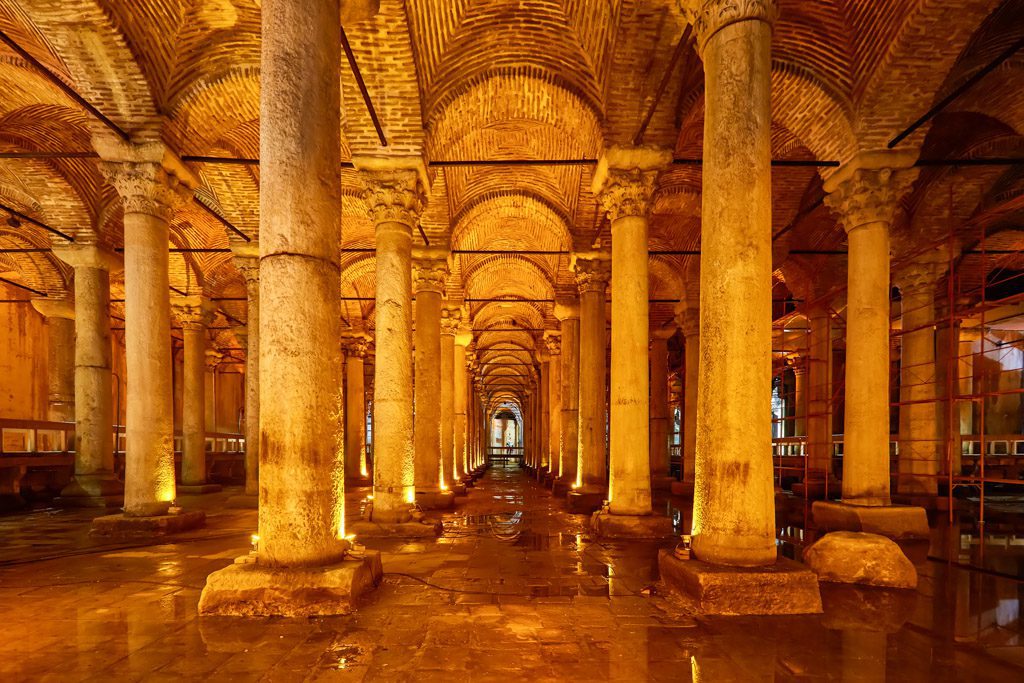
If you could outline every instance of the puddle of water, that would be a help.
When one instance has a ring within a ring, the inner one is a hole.
[[[338,670],[345,670],[360,662],[363,655],[362,649],[354,645],[342,644],[335,644],[322,654],[319,661],[319,668],[323,669]]]

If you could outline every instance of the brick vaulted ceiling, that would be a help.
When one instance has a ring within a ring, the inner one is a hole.
[[[348,63],[338,64],[343,94],[343,159],[359,153],[413,153],[432,163],[432,191],[421,223],[432,244],[448,244],[452,249],[566,252],[609,245],[609,229],[589,189],[593,165],[441,166],[440,161],[483,160],[596,159],[609,144],[631,144],[655,102],[641,142],[672,148],[677,159],[701,156],[704,76],[691,42],[672,59],[687,26],[677,0],[380,0],[377,16],[343,26],[389,144],[382,149]],[[260,0],[0,0],[0,30],[114,122],[137,137],[159,136],[182,156],[258,157]],[[773,47],[773,148],[775,159],[845,161],[862,149],[877,149],[1024,35],[1024,0],[782,0]],[[1018,167],[926,168],[906,201],[895,245],[920,244],[955,230],[962,245],[1005,229],[1008,250],[1024,246],[1016,226],[1024,184]],[[90,158],[0,158],[0,201],[63,232],[120,246],[122,229],[118,201]],[[1017,53],[904,143],[930,158],[1021,156],[1024,127],[1024,53]],[[7,46],[0,48],[0,152],[88,151],[97,121]],[[799,297],[823,290],[814,273],[843,271],[843,256],[792,251],[843,251],[845,237],[826,208],[815,206],[827,168],[776,167],[773,177],[777,280]],[[573,290],[568,254],[457,254],[449,281],[449,299],[560,299]],[[679,164],[661,176],[651,222],[650,247],[656,251],[696,251],[700,244],[700,166]],[[193,163],[202,183],[196,198],[253,239],[258,239],[259,166]],[[474,329],[524,327],[527,331],[481,333],[480,346],[534,349],[541,329],[557,326],[549,303],[467,303]],[[227,253],[173,253],[172,285],[229,300],[243,296],[245,288]],[[679,300],[694,305],[696,256],[651,255],[651,296],[653,325],[669,321]],[[24,285],[57,295],[66,291],[71,273],[43,251],[0,254],[0,272]],[[171,230],[172,248],[225,248],[230,240],[224,225],[196,202],[178,213]],[[374,241],[355,170],[343,171],[343,248],[371,248]],[[373,298],[376,277],[372,252],[344,252],[343,296]],[[0,248],[46,248],[50,235],[25,222],[17,229],[0,223]],[[373,303],[346,300],[344,315],[353,328],[373,328]],[[225,323],[245,319],[244,302],[224,301]],[[229,332],[221,332],[215,343],[236,346]]]

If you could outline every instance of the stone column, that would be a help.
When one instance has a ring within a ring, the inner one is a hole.
[[[794,362],[791,367],[794,377],[794,406],[793,437],[806,436],[806,394],[805,390],[806,368],[799,364],[799,359],[794,357]]]
[[[772,26],[777,10],[776,2],[687,1],[683,4],[689,10],[705,72],[706,93],[702,209],[703,220],[700,277],[700,336],[705,341],[700,350],[693,525],[693,550],[697,558],[712,563],[739,566],[767,565],[776,562],[774,503],[771,448],[771,279],[772,267],[770,62]]]
[[[454,500],[451,493],[443,493],[441,487],[445,475],[441,455],[441,424],[442,380],[441,357],[441,301],[448,272],[447,260],[439,253],[417,252],[413,262],[412,280],[416,299],[415,304],[414,457],[416,501],[423,509],[449,508]]]
[[[690,307],[683,315],[681,327],[684,337],[684,372],[682,418],[683,441],[682,446],[682,486],[684,494],[693,495],[696,463],[698,392],[700,371],[700,320],[698,311]]]
[[[820,497],[824,495],[824,482],[832,476],[832,447],[833,436],[831,406],[832,384],[832,350],[831,313],[826,305],[809,308],[807,313],[810,335],[808,346],[807,389],[808,398],[807,433],[808,481],[804,483],[808,496]]]
[[[206,348],[203,353],[205,366],[204,381],[204,408],[205,412],[204,423],[210,431],[218,431],[217,412],[218,393],[217,370],[225,354],[214,348]]]
[[[668,340],[675,332],[675,327],[668,329],[660,329],[652,332],[649,348],[650,404],[649,432],[650,464],[652,487],[663,490],[669,490],[671,485],[670,468],[669,433],[668,377]]]
[[[452,473],[453,486],[459,496],[465,491],[465,478],[467,471],[467,450],[471,442],[473,428],[475,424],[471,419],[472,415],[467,409],[470,404],[470,386],[468,378],[468,366],[471,361],[467,347],[472,343],[472,335],[468,325],[460,328],[455,340],[453,368],[454,374],[453,404],[454,422]]]
[[[123,484],[116,478],[113,452],[112,355],[109,304],[109,272],[122,269],[122,263],[113,253],[94,245],[76,245],[54,247],[54,255],[74,268],[75,308],[74,364],[75,444],[75,472],[73,480],[61,491],[60,504],[76,506],[119,507],[123,502]]]
[[[889,398],[890,304],[889,231],[901,198],[909,189],[918,172],[912,168],[915,153],[865,152],[842,167],[825,182],[826,204],[835,211],[848,235],[849,248],[847,309],[846,382],[842,504],[816,502],[813,507],[815,523],[822,529],[861,528],[867,519],[876,533],[900,536],[928,536],[927,517],[921,508],[890,509]]]
[[[367,353],[368,339],[364,333],[344,337],[344,349],[346,356],[346,397],[345,416],[346,420],[345,437],[345,476],[348,483],[358,486],[369,486],[370,482],[367,460],[366,440],[365,358]]]
[[[45,319],[48,355],[47,368],[48,392],[48,420],[58,422],[71,422],[75,420],[75,304],[67,300],[50,297],[33,299],[32,305]]]
[[[544,341],[550,360],[548,367],[549,374],[548,437],[546,445],[541,446],[547,452],[551,475],[551,484],[553,488],[562,476],[561,465],[561,450],[562,428],[561,422],[562,404],[562,380],[561,335],[547,330],[544,334]]]
[[[175,481],[168,255],[169,224],[177,207],[190,199],[198,180],[161,142],[134,144],[96,136],[92,142],[102,159],[100,170],[121,196],[124,212],[125,317],[127,394],[126,401],[126,451],[124,517],[132,518],[166,515],[176,496]],[[103,521],[94,520],[94,531],[102,532]],[[196,513],[195,523],[202,523],[201,513]]]
[[[553,494],[562,497],[580,484],[581,458],[582,417],[580,413],[581,387],[581,367],[580,308],[574,301],[555,304],[554,315],[560,321],[561,357],[560,379],[561,413],[560,418],[561,434],[559,446],[559,476],[553,483]]]
[[[570,508],[577,512],[588,512],[598,508],[607,497],[607,465],[605,435],[606,420],[605,411],[606,387],[606,287],[611,275],[610,258],[607,253],[575,253],[571,264],[580,295],[579,324],[577,336],[579,377],[576,394],[579,408],[578,465],[576,473],[575,490],[569,497]]]
[[[440,441],[442,480],[442,487],[447,489],[454,486],[457,475],[453,465],[454,457],[455,395],[455,340],[461,324],[461,309],[457,306],[446,306],[441,310],[440,341],[440,366],[441,376],[440,399],[440,426],[441,430]]]
[[[490,425],[488,411],[487,398],[482,380],[474,368],[473,388],[476,398],[475,404],[477,415],[476,424],[477,422],[476,436],[473,440],[472,449],[469,455],[467,465],[467,472],[472,474],[480,464],[480,460],[486,458],[486,451],[488,444]]]
[[[545,349],[537,351],[539,366],[537,389],[535,396],[535,419],[533,432],[535,449],[538,455],[540,470],[540,480],[544,483],[551,481],[550,472],[550,461],[548,452],[549,432],[550,380],[550,370],[551,360]],[[540,346],[539,341],[535,345]]]
[[[250,506],[254,507],[258,501],[259,491],[260,436],[260,388],[259,361],[260,347],[259,343],[260,316],[259,245],[251,243],[245,245],[233,245],[231,249],[235,252],[234,262],[245,282],[247,301],[245,393],[245,495]]]
[[[938,281],[944,270],[938,254],[927,254],[896,275],[895,279],[901,294],[902,349],[901,358],[899,427],[900,433],[898,468],[898,490],[901,495],[913,497],[935,497],[938,493],[939,453],[939,435],[938,424],[941,405],[936,402],[935,293]]]
[[[652,517],[649,451],[649,388],[647,355],[649,320],[648,283],[648,218],[658,172],[671,161],[671,154],[663,149],[611,147],[598,165],[593,182],[593,189],[610,220],[612,237],[611,280],[612,315],[610,399],[609,514],[595,515],[593,522],[598,534],[632,536],[671,533],[671,521],[663,517]]]
[[[413,442],[413,400],[411,300],[412,229],[417,225],[425,198],[419,173],[414,169],[375,170],[374,164],[368,164],[366,198],[376,230],[376,349],[378,361],[375,365],[374,394],[375,425],[374,448],[374,496],[370,521],[386,524],[402,523],[411,520],[410,508],[415,501],[415,472]]]
[[[171,302],[173,313],[181,325],[183,338],[183,361],[182,458],[179,492],[193,494],[209,493],[219,491],[221,486],[207,484],[205,392],[206,329],[212,316],[212,307],[209,300],[198,295],[174,297]]]

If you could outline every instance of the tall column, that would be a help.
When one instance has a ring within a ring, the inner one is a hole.
[[[574,301],[556,304],[554,312],[556,318],[560,321],[561,365],[559,374],[561,401],[561,412],[560,419],[561,433],[558,458],[559,468],[558,478],[553,484],[553,491],[556,496],[564,496],[571,489],[579,486],[582,418],[580,411],[581,390],[580,339],[580,308]]]
[[[365,358],[367,353],[368,339],[365,334],[344,336],[346,360],[345,377],[346,381],[345,432],[345,474],[347,482],[360,486],[366,486],[370,484],[366,447],[366,423]]]
[[[537,386],[537,391],[535,395],[535,419],[533,433],[536,451],[538,455],[542,482],[550,481],[550,462],[547,444],[549,439],[550,373],[551,359],[544,348],[538,351],[539,368]],[[536,342],[537,347],[541,346],[541,342]]]
[[[446,260],[433,253],[417,253],[413,263],[413,288],[416,297],[415,313],[414,453],[416,500],[423,508],[431,509],[449,505],[453,498],[447,494],[443,506],[439,497],[444,476],[441,450],[441,301],[448,270]]]
[[[260,328],[259,277],[259,245],[250,243],[246,245],[233,245],[234,261],[245,281],[247,308],[246,335],[245,403],[245,488],[244,493],[250,502],[258,502],[259,490],[260,418],[259,332]]]
[[[125,315],[127,394],[126,413],[126,453],[124,515],[129,518],[166,515],[176,496],[173,433],[173,416],[168,255],[169,224],[177,207],[189,200],[198,181],[161,142],[134,144],[97,136],[92,141],[102,160],[99,169],[120,195],[124,209]]]
[[[938,259],[929,254],[897,274],[895,279],[901,295],[902,348],[901,359],[899,424],[900,435],[898,469],[898,492],[903,495],[932,497],[938,494],[939,453],[939,439],[938,422],[941,405],[936,402],[935,293],[938,281],[944,269]]]
[[[575,490],[570,496],[570,506],[574,511],[585,512],[596,509],[607,496],[606,419],[605,410],[606,388],[606,288],[611,275],[610,257],[606,252],[576,253],[572,259],[572,267],[580,297],[578,326],[574,340],[578,350],[578,382],[575,394],[578,402],[579,426]],[[563,346],[566,338],[563,330]]]
[[[378,361],[375,365],[374,396],[375,423],[374,444],[374,496],[370,521],[387,524],[404,522],[410,519],[410,507],[415,500],[415,471],[413,445],[413,400],[411,300],[411,267],[412,231],[418,222],[425,197],[418,172],[413,169],[373,170],[366,174],[367,188],[366,197],[376,229],[376,349]]]
[[[472,387],[476,396],[476,408],[477,416],[476,420],[477,426],[476,437],[473,441],[473,448],[469,455],[467,472],[472,472],[479,465],[481,460],[486,458],[487,447],[490,434],[490,421],[488,411],[488,398],[484,391],[484,386],[481,378],[475,368]]]
[[[75,306],[72,302],[54,297],[33,299],[32,304],[36,311],[44,316],[47,335],[48,420],[59,422],[71,422],[75,420]]]
[[[441,376],[440,399],[440,447],[442,476],[442,486],[452,488],[456,483],[457,473],[454,468],[455,390],[455,340],[461,324],[461,308],[449,305],[442,308],[440,326],[440,368]]]
[[[206,480],[207,474],[206,449],[205,380],[204,376],[207,326],[211,317],[212,309],[209,300],[197,295],[174,297],[171,302],[173,313],[181,325],[183,338],[183,362],[182,461],[179,491],[183,493],[206,493],[220,490],[220,486],[208,486]]]
[[[550,465],[552,487],[554,487],[562,476],[561,452],[562,426],[561,420],[562,406],[562,378],[561,335],[548,330],[544,334],[544,341],[550,360],[548,367],[549,375],[548,430],[547,443],[541,446],[547,452]]]
[[[454,380],[454,432],[452,473],[453,481],[464,486],[467,472],[468,451],[471,445],[475,427],[474,414],[470,394],[472,389],[469,377],[469,367],[476,354],[467,350],[472,342],[472,334],[468,324],[461,328],[455,339]]]
[[[794,357],[794,363],[791,367],[794,378],[794,415],[792,435],[796,437],[802,436],[806,436],[806,401],[807,397],[805,389],[806,373],[807,369],[799,364],[799,360]]]
[[[75,453],[75,472],[73,480],[61,491],[60,502],[66,505],[119,507],[123,501],[123,485],[117,480],[114,469],[112,426],[113,422],[112,387],[112,349],[109,306],[109,275],[111,270],[120,270],[123,264],[113,253],[94,245],[76,245],[53,248],[55,256],[74,267],[75,307],[74,355]]]
[[[205,413],[204,422],[210,431],[218,431],[217,412],[218,393],[217,370],[225,354],[214,348],[205,348],[204,353],[205,368],[204,379],[204,405]]]
[[[700,560],[727,565],[765,565],[776,561],[771,443],[771,276],[772,272],[770,62],[772,23],[778,10],[774,0],[741,3],[689,0],[685,4],[693,24],[704,66],[706,90],[702,210],[703,217],[700,280],[700,335],[703,340],[714,339],[714,345],[702,344],[700,351],[693,529],[693,552]]]
[[[692,496],[694,489],[696,462],[698,395],[700,371],[700,328],[699,311],[689,307],[683,314],[681,325],[684,338],[684,372],[682,418],[683,441],[682,448],[682,479],[684,492]]]
[[[652,514],[649,451],[649,388],[647,355],[649,320],[648,285],[648,217],[658,172],[670,162],[672,156],[667,151],[648,148],[625,148],[611,147],[598,165],[593,182],[593,189],[610,220],[612,237],[611,280],[612,313],[610,398],[609,511],[611,516],[648,516]],[[622,529],[625,534],[653,531],[642,526],[644,520],[636,520],[636,526]]]
[[[649,434],[650,464],[652,487],[669,490],[671,482],[670,474],[668,380],[668,340],[675,332],[675,327],[652,331],[649,349],[650,402]]]
[[[808,347],[807,387],[808,409],[806,418],[807,434],[808,480],[822,482],[831,476],[832,465],[833,437],[831,401],[832,389],[832,345],[831,314],[827,306],[814,306],[808,310],[807,315],[810,332]]]
[[[893,152],[865,153],[842,168],[826,182],[826,204],[837,213],[848,235],[849,248],[847,309],[846,382],[843,476],[843,502],[863,506],[884,506],[890,503],[889,409],[889,321],[890,311],[889,230],[900,199],[916,177],[916,171],[910,168],[914,156]]]

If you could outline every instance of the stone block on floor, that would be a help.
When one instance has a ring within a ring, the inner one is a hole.
[[[786,558],[779,558],[774,564],[762,567],[736,567],[706,563],[695,559],[679,560],[671,549],[661,549],[658,556],[660,576],[670,589],[685,597],[701,612],[708,615],[764,615],[817,614],[823,611],[816,575],[801,564]]]
[[[626,539],[660,538],[673,535],[673,524],[670,518],[659,515],[617,515],[603,510],[594,513],[591,518],[590,523],[591,530],[600,538],[619,538]]]
[[[859,584],[892,588],[916,588],[918,580],[916,569],[897,544],[885,536],[860,532],[839,531],[827,534],[818,540],[809,548],[804,551],[803,560],[821,581],[828,582]]]
[[[177,495],[200,495],[220,492],[223,487],[219,484],[206,483],[193,485],[179,484],[176,488]]]
[[[562,478],[555,478],[552,483],[552,495],[557,498],[561,498],[566,496],[572,488],[573,481]]]
[[[441,535],[443,530],[442,521],[427,519],[420,521],[411,521],[391,523],[384,523],[362,520],[352,522],[347,525],[347,531],[357,537],[429,537],[433,538]]]
[[[423,492],[417,491],[415,495],[416,504],[423,510],[446,510],[451,509],[454,505],[455,494],[452,490],[443,491]]]
[[[577,489],[568,492],[566,496],[568,507],[570,512],[576,514],[583,514],[590,515],[601,508],[608,493],[601,491],[589,491]]]
[[[821,530],[826,532],[839,531],[848,531],[872,533],[895,539],[929,539],[929,529],[927,515],[923,508],[897,505],[879,506],[870,506],[854,505],[842,502],[822,501],[815,501],[812,506],[814,523]]]
[[[119,514],[102,516],[93,519],[90,535],[111,538],[142,538],[162,536],[178,533],[200,527],[205,524],[206,513],[200,510],[181,510],[172,514],[138,517]]]
[[[383,574],[380,552],[366,551],[358,556],[346,556],[342,561],[321,567],[278,568],[261,566],[258,562],[236,563],[209,575],[198,605],[199,614],[206,615],[307,617],[312,616],[348,614],[357,606],[359,598],[370,592],[379,584]]]

